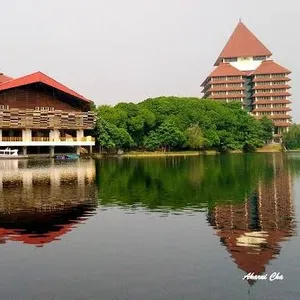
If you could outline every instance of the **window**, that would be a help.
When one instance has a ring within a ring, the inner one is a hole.
[[[265,112],[261,112],[258,114],[263,115],[271,115],[271,112],[267,112],[269,111]]]
[[[271,84],[276,85],[285,85],[286,83],[286,81],[275,81]]]
[[[254,59],[252,60],[257,61],[266,60],[267,57],[265,56],[256,56],[252,58]]]
[[[260,75],[255,75],[255,78],[270,78],[270,74],[258,74]]]
[[[234,90],[229,92],[231,94],[241,94],[243,93],[239,90]]]
[[[273,96],[273,100],[286,100],[286,96]]]
[[[212,81],[225,80],[226,80],[226,77],[224,76],[219,76],[211,78],[214,80]]]
[[[35,107],[34,110],[43,111],[54,111],[54,107]]]
[[[286,104],[273,104],[273,106],[274,108],[279,107],[286,107]]]
[[[225,57],[224,62],[237,62],[237,58],[235,57],[231,57],[233,58],[226,58]]]
[[[228,87],[241,87],[241,84],[239,83],[228,83]]]
[[[5,110],[9,109],[9,106],[7,105],[0,105],[0,109]]]
[[[269,93],[272,91],[269,89],[260,89],[255,91],[257,92],[255,93]]]
[[[255,86],[260,86],[267,85],[267,86],[271,84],[269,83],[271,82],[265,81],[261,82],[257,82],[256,81]]]
[[[269,104],[262,104],[257,106],[259,107],[257,108],[271,108],[271,105]]]
[[[217,92],[213,92],[213,95],[226,95],[226,91],[215,91]]]
[[[273,89],[273,92],[286,92],[286,89]]]
[[[226,87],[226,86],[225,82],[224,84],[213,84],[212,88],[221,87]]]
[[[270,100],[270,97],[262,96],[261,97],[257,97],[257,100]]]
[[[285,77],[285,73],[278,73],[276,74],[272,74],[273,79],[275,77]]]

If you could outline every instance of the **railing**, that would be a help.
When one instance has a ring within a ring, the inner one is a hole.
[[[21,137],[2,137],[2,141],[0,136],[0,141],[7,142],[52,142],[95,142],[95,138],[90,136],[86,136],[88,137],[83,137],[79,138],[75,137],[69,137],[51,138],[51,139],[48,137],[33,137],[30,139],[24,139]]]
[[[6,141],[17,142],[22,141],[22,137],[2,137],[2,141]]]

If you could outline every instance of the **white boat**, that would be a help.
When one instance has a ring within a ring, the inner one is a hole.
[[[18,153],[18,149],[13,149],[7,148],[3,150],[0,149],[0,159],[4,159],[19,158],[26,158],[29,156],[25,155],[19,155]]]

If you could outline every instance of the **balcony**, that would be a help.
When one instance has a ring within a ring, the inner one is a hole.
[[[2,140],[0,137],[0,147],[21,146],[94,146],[95,144],[95,138],[89,136],[77,138],[78,137],[62,137],[58,138],[42,137],[22,138],[24,137],[8,137],[2,136]]]

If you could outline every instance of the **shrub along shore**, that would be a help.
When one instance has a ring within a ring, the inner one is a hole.
[[[109,153],[116,153],[120,148],[127,155],[141,155],[144,150],[144,155],[150,155],[149,151],[161,152],[180,152],[193,150],[195,155],[206,151],[225,152],[238,151],[254,151],[268,143],[272,137],[273,124],[271,120],[264,118],[257,120],[239,107],[241,103],[222,103],[194,98],[166,97],[161,97],[146,100],[137,104],[133,103],[120,103],[114,106],[102,105],[95,108],[97,115],[95,134],[100,152]]]

